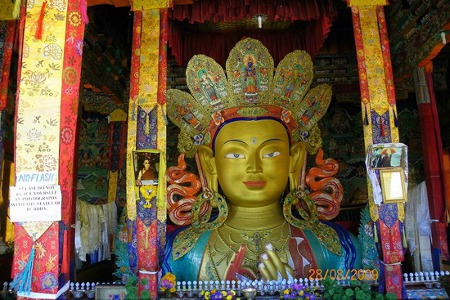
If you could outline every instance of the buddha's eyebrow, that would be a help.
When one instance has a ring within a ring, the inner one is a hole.
[[[262,142],[260,146],[261,147],[263,147],[266,143],[275,142],[285,142],[281,139],[277,138],[272,138],[274,139],[269,139]]]
[[[243,144],[247,145],[247,143],[241,140],[235,139],[230,139],[232,140],[228,140],[222,144],[225,145],[226,143],[233,142],[243,143]],[[281,141],[281,142],[284,140],[277,138],[272,138],[274,139],[269,139],[263,142],[262,144],[267,143],[273,141]]]
[[[223,143],[223,145],[227,144],[225,143],[234,142],[242,143],[246,145],[248,144],[244,142],[244,141],[236,139],[230,139],[232,140],[228,140]]]
[[[282,139],[276,138],[272,138],[274,139],[269,139],[263,142],[262,144],[273,141],[284,141]]]

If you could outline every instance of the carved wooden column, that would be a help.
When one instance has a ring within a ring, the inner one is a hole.
[[[348,0],[347,4],[351,7],[357,56],[364,132],[366,150],[369,145],[381,143],[399,142],[398,125],[395,94],[388,36],[383,6],[388,4],[386,0]],[[383,291],[395,293],[398,298],[403,298],[404,290],[402,278],[401,264],[404,259],[403,244],[404,203],[400,203],[375,205],[371,192],[372,190],[369,183],[369,204],[371,217],[376,227],[376,238],[379,242],[381,251],[380,255],[381,287]]]

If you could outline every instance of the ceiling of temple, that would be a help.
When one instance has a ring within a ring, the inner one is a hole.
[[[88,11],[90,22],[86,28],[83,67],[84,103],[85,109],[109,111],[119,106],[126,108],[128,94],[131,42],[132,38],[131,32],[133,19],[133,14],[127,4],[128,0],[89,0],[90,7]],[[359,99],[359,90],[356,57],[351,16],[351,12],[344,1],[333,0],[337,12],[330,30],[319,52],[315,58],[315,82],[330,82],[333,86],[333,93],[340,100]],[[194,23],[184,22],[180,23],[183,29],[192,32],[212,32],[216,34],[226,34],[230,32],[244,32],[251,29],[263,32],[285,31],[294,26],[304,26],[298,21],[280,20],[276,21],[262,20],[262,28],[258,28],[258,21],[254,17],[245,19],[222,22],[206,21],[202,23]],[[407,99],[409,93],[413,92],[414,86],[410,77],[396,83],[397,99]],[[435,70],[445,83],[445,76],[447,72],[448,48],[437,59],[437,66]],[[171,82],[169,77],[168,86],[172,83],[179,85],[184,83],[178,74],[169,74],[175,76]],[[191,2],[190,0],[174,0],[174,10],[183,7],[182,3]],[[169,57],[169,64],[175,64],[175,60]],[[399,6],[397,10],[409,9],[407,7]],[[389,18],[389,11],[387,7],[387,14]],[[280,0],[280,4],[286,0]],[[169,56],[171,51],[169,46]]]
[[[84,108],[94,110],[104,109],[111,110],[127,102],[129,75],[131,42],[132,38],[131,33],[133,14],[128,6],[124,6],[116,1],[110,0],[109,4],[93,5],[94,1],[90,1],[90,6],[88,12],[90,23],[86,26],[84,58],[83,62]],[[328,82],[338,84],[351,85],[348,87],[336,87],[337,90],[354,92],[358,91],[357,82],[356,63],[350,11],[342,1],[335,1],[338,13],[334,20],[333,25],[318,57],[316,65],[318,82]],[[258,28],[258,21],[252,17],[247,19],[224,22],[216,22],[208,21],[201,23],[194,23],[184,22],[180,25],[186,30],[193,32],[213,32],[219,34],[224,34],[228,32],[241,32],[245,30],[256,30],[263,32],[283,31],[293,26],[303,26],[299,21],[293,22],[287,20],[269,21],[265,17],[262,21],[262,28]],[[339,64],[337,70],[331,70],[335,63]],[[175,63],[174,60],[169,59],[169,63]],[[176,4],[183,1],[175,1]],[[169,46],[169,54],[171,50]],[[104,104],[105,100],[108,104]]]

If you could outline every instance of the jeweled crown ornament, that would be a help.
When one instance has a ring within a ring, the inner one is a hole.
[[[313,64],[310,56],[306,51],[296,50],[286,55],[275,69],[273,60],[267,48],[258,40],[247,38],[237,43],[230,53],[226,63],[226,73],[219,64],[209,57],[204,55],[196,55],[189,61],[186,72],[186,80],[191,94],[175,89],[169,89],[167,93],[169,118],[181,129],[178,146],[179,150],[189,156],[193,156],[200,145],[213,145],[214,138],[218,129],[229,122],[235,120],[263,119],[265,118],[279,120],[284,124],[290,136],[291,143],[302,141],[308,142],[309,149],[317,149],[321,144],[320,133],[316,124],[325,113],[331,100],[331,87],[327,84],[322,84],[310,89],[313,78]]]

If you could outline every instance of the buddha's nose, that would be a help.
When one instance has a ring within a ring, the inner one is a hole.
[[[261,159],[257,156],[250,156],[248,160],[247,172],[250,173],[260,173],[262,172]]]

